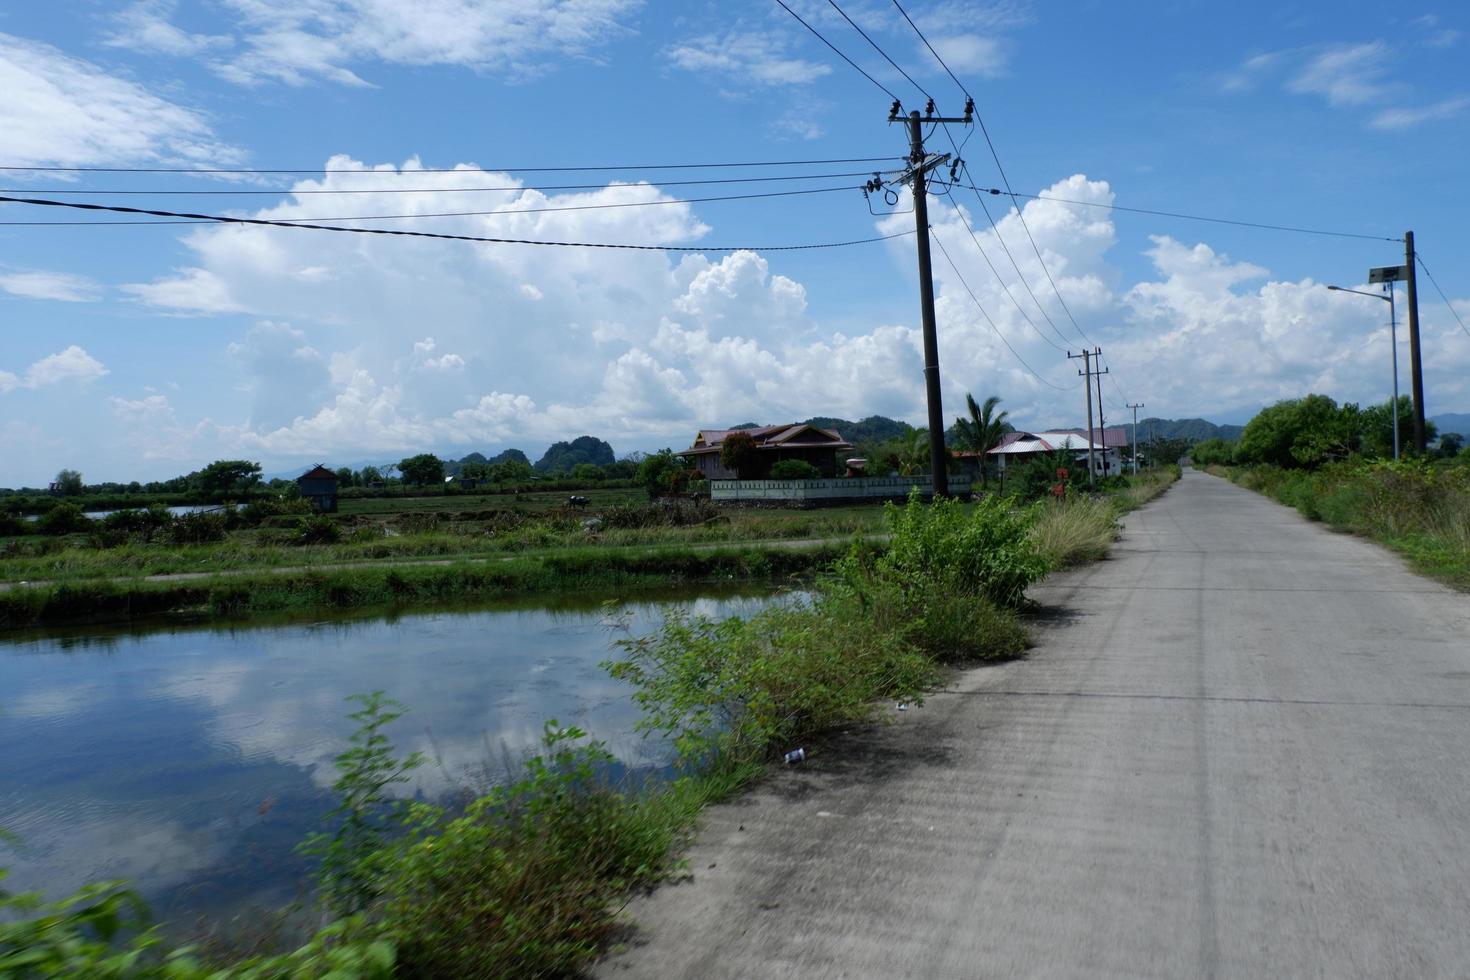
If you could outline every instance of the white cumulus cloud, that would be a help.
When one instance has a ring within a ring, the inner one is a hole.
[[[59,352],[42,358],[31,364],[21,376],[0,369],[0,394],[19,389],[37,389],[70,382],[80,384],[89,382],[109,374],[108,369],[79,346],[72,345]]]

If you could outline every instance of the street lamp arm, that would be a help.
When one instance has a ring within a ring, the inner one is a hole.
[[[1328,285],[1326,288],[1331,291],[1337,291],[1370,297],[1388,302],[1392,302],[1391,298],[1387,295],[1351,289],[1333,285]]]

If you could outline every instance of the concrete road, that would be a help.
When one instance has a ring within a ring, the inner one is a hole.
[[[893,726],[836,740],[800,770],[784,770],[740,800],[711,810],[690,856],[692,879],[633,902],[629,948],[599,965],[604,977],[998,977],[1470,977],[1470,599],[1407,572],[1400,560],[1373,545],[1311,525],[1293,511],[1213,477],[1187,472],[1180,485],[1130,518],[1112,559],[1050,579],[1031,593],[1045,609],[1028,660],[968,672],[921,708],[893,714]]]

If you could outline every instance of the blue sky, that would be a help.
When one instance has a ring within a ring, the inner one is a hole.
[[[877,413],[924,419],[913,239],[812,252],[742,251],[689,256],[370,238],[301,230],[162,226],[0,226],[0,485],[41,484],[66,465],[94,480],[166,477],[220,457],[259,458],[268,469],[519,446],[536,455],[551,441],[591,432],[623,452],[684,445],[698,426]],[[865,238],[912,229],[912,215],[873,216],[856,189],[781,198],[552,212],[531,209],[861,184],[861,176],[762,184],[675,186],[673,179],[862,172],[884,164],[567,174],[509,173],[497,168],[901,157],[905,136],[885,121],[889,99],[774,4],[668,3],[621,0],[150,0],[135,4],[79,0],[0,10],[0,166],[326,169],[359,172],[262,177],[8,171],[0,183],[27,192],[273,190],[251,196],[51,195],[74,200],[293,219],[514,208],[522,214],[357,222],[482,236],[643,244],[768,246]],[[1413,228],[1428,267],[1469,320],[1470,18],[1456,5],[1319,4],[916,2],[907,7],[974,96],[1017,193],[1391,237]],[[1001,197],[986,198],[997,232],[968,190],[931,200],[931,224],[966,284],[935,254],[947,418],[969,393],[1001,395],[1018,425],[1078,424],[1082,397],[1064,352],[1088,338],[1106,350],[1112,419],[1125,398],[1160,416],[1242,420],[1264,403],[1314,390],[1361,403],[1386,398],[1390,381],[1386,304],[1325,291],[1323,284],[1361,285],[1368,267],[1402,262],[1396,243],[1240,228],[1047,201],[1027,202],[1025,227]],[[1470,411],[1470,340],[1426,280],[1421,287],[1428,411]],[[951,114],[963,98],[887,0],[842,5]],[[923,98],[823,2],[791,5],[910,107]],[[0,221],[97,220],[92,214],[8,205]],[[1001,182],[978,134],[962,150],[981,187]],[[596,184],[580,191],[467,191],[551,184]],[[493,172],[397,173],[462,166]]]

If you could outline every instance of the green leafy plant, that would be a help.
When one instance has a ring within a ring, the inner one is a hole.
[[[340,801],[326,818],[339,824],[334,833],[312,833],[299,848],[303,853],[321,856],[318,876],[324,900],[333,911],[344,916],[364,910],[378,895],[383,847],[401,807],[390,798],[389,788],[409,780],[408,774],[423,762],[418,752],[398,761],[384,728],[403,715],[402,705],[378,691],[349,697],[362,706],[348,716],[359,725],[350,739],[350,747],[335,758],[339,776],[333,787]]]

